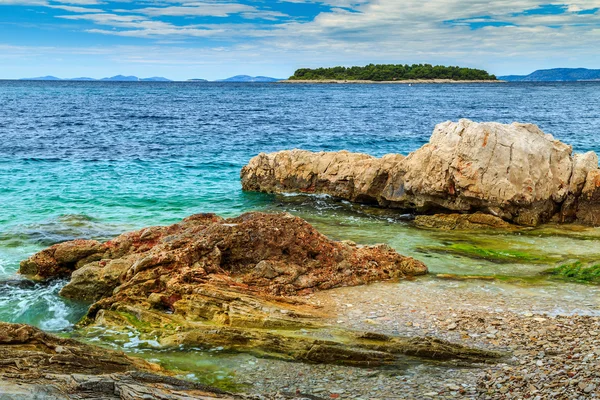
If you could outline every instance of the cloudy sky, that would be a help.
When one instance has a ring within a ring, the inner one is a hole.
[[[341,65],[364,65],[370,63],[419,63],[448,64],[482,68],[498,75],[528,73],[541,68],[566,67],[600,68],[600,0],[585,0],[550,3],[537,0],[321,0],[154,0],[140,1],[80,0],[0,0],[0,78],[15,78],[51,75],[62,77],[101,77],[123,74],[143,77],[164,76],[173,79],[203,78],[214,79],[240,74],[288,77],[296,68]]]

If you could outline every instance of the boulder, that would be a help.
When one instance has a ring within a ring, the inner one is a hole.
[[[580,197],[577,199],[576,216],[577,221],[595,226],[600,226],[600,170],[595,169],[588,172]]]
[[[431,228],[445,230],[488,230],[495,229],[510,230],[518,228],[498,217],[480,212],[472,214],[447,214],[425,215],[420,215],[416,216],[414,221],[416,226],[424,228]]]
[[[350,153],[346,151],[317,153],[301,150],[292,150],[269,154],[262,153],[250,160],[249,164],[242,170],[243,188],[247,190],[275,193],[291,191],[298,191],[304,193],[325,193],[352,201],[367,203],[377,203],[380,195],[388,179],[389,171],[399,163],[405,157],[398,154],[392,154],[379,158],[364,154]]]
[[[314,153],[296,150],[260,155],[254,158],[242,169],[241,176],[243,189],[273,193],[286,192],[323,193],[356,202],[367,203],[424,214],[443,213],[486,213],[520,225],[534,226],[556,219],[563,222],[571,222],[575,219],[582,223],[597,224],[590,210],[596,201],[590,193],[594,173],[598,171],[598,159],[595,153],[573,154],[571,146],[562,143],[532,124],[477,123],[468,120],[438,124],[428,144],[405,157],[398,155],[387,155],[380,159],[346,152],[332,153]],[[580,207],[579,200],[586,189],[586,200]]]
[[[417,260],[402,256],[386,245],[360,246],[328,239],[305,221],[289,214],[248,213],[236,218],[224,219],[211,214],[196,215],[169,227],[156,227],[124,234],[103,244],[94,244],[92,253],[89,241],[78,240],[53,246],[23,261],[20,270],[21,274],[45,277],[59,276],[70,270],[71,282],[61,290],[63,295],[80,300],[96,300],[112,296],[114,291],[120,297],[136,288],[136,295],[144,297],[166,289],[173,295],[183,297],[187,292],[189,282],[217,281],[224,284],[251,287],[253,291],[273,295],[294,295],[342,286],[363,284],[374,281],[427,273],[427,267]],[[138,279],[146,274],[155,278],[154,286],[136,284]],[[69,258],[55,258],[61,248],[71,249]],[[158,273],[162,279],[156,279]]]

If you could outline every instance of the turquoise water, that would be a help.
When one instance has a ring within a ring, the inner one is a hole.
[[[403,253],[423,259],[433,272],[486,273],[529,276],[540,272],[541,266],[518,262],[500,265],[489,261],[451,255],[438,251],[453,243],[468,240],[487,246],[497,242],[512,249],[552,253],[559,259],[585,257],[597,258],[597,242],[578,238],[517,235],[483,235],[467,238],[414,229],[401,215],[320,198],[279,197],[240,191],[239,170],[251,157],[259,153],[294,148],[317,150],[348,150],[380,155],[392,152],[409,153],[426,143],[436,123],[467,117],[478,121],[533,122],[580,151],[600,150],[597,138],[600,131],[600,83],[552,84],[388,85],[308,85],[62,82],[0,82],[0,281],[15,280],[19,261],[53,243],[80,237],[106,240],[122,232],[150,225],[173,223],[195,212],[211,212],[230,217],[249,210],[290,211],[306,218],[331,237],[367,243],[387,242]],[[0,320],[31,323],[48,330],[66,330],[84,313],[86,305],[69,302],[56,296],[62,282],[34,286],[13,282],[0,285]],[[438,246],[437,252],[424,251],[422,246]]]

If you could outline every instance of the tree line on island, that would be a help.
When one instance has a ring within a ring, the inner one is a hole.
[[[315,69],[305,68],[298,69],[288,80],[354,80],[377,81],[394,81],[418,79],[427,80],[439,79],[458,80],[488,80],[492,81],[497,79],[495,75],[490,75],[487,71],[478,69],[466,68],[455,66],[434,66],[430,64],[397,65],[393,64],[370,64],[363,67],[356,66],[350,67],[339,66],[330,68],[319,68]]]

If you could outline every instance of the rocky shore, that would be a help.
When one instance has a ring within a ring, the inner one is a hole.
[[[60,292],[61,296],[93,303],[79,327],[80,332],[100,327],[114,331],[136,332],[140,340],[152,341],[163,348],[203,347],[288,361],[355,366],[398,366],[408,357],[436,360],[459,360],[466,363],[496,361],[504,357],[502,353],[474,348],[425,336],[397,336],[350,329],[326,323],[327,315],[319,306],[307,302],[306,295],[337,287],[352,286],[377,281],[406,278],[427,273],[427,267],[419,261],[399,254],[386,245],[366,246],[330,240],[300,218],[287,214],[248,213],[236,218],[224,219],[212,214],[194,215],[172,226],[147,228],[140,231],[127,233],[105,243],[89,240],[78,240],[57,244],[34,255],[21,263],[20,273],[34,279],[70,277],[70,281]]]
[[[564,299],[549,294],[540,298],[531,297],[527,290],[504,290],[500,283],[482,282],[478,285],[430,279],[426,281],[403,282],[399,284],[381,283],[371,285],[359,292],[344,288],[311,296],[311,301],[333,311],[337,319],[332,322],[358,329],[368,328],[378,333],[408,335],[425,335],[482,348],[508,352],[511,356],[501,362],[475,368],[455,366],[449,368],[436,366],[416,367],[397,377],[391,377],[378,373],[359,384],[338,385],[346,389],[344,398],[417,399],[446,399],[457,398],[480,399],[589,399],[600,397],[600,302],[597,296],[598,291],[590,288],[589,302],[566,304]],[[351,387],[372,387],[378,378],[394,388],[388,391],[382,388],[352,394]],[[400,294],[407,290],[411,292],[410,298]]]
[[[478,123],[462,119],[459,123],[448,122],[437,125],[429,143],[407,156],[391,154],[378,158],[363,154],[345,152],[316,153],[300,150],[289,150],[255,156],[241,171],[243,190],[273,193],[321,193],[359,203],[372,204],[422,214],[470,214],[478,212],[496,217],[501,221],[527,226],[536,226],[549,221],[564,223],[574,222],[596,226],[600,225],[600,172],[596,153],[573,154],[572,147],[557,140],[534,125],[515,123],[508,125],[496,123]]]
[[[330,239],[304,220],[291,214],[253,212],[226,219],[213,214],[196,214],[170,226],[157,226],[123,234],[105,242],[81,239],[56,244],[21,261],[19,273],[31,281],[68,280],[59,295],[89,305],[86,316],[76,325],[72,337],[106,344],[119,342],[123,336],[161,351],[185,354],[216,353],[235,358],[235,378],[249,394],[237,394],[176,378],[173,370],[115,351],[50,335],[28,325],[0,323],[0,398],[101,399],[253,399],[258,400],[321,399],[591,399],[600,397],[600,304],[598,288],[560,281],[565,291],[533,279],[549,279],[547,267],[560,267],[563,274],[598,271],[597,254],[583,248],[596,243],[599,230],[577,226],[568,245],[587,255],[575,261],[567,253],[543,257],[545,248],[531,254],[488,244],[509,236],[542,235],[542,229],[526,228],[549,222],[600,225],[600,173],[596,153],[573,154],[571,147],[543,133],[535,125],[461,122],[438,124],[429,143],[406,157],[393,153],[380,158],[347,152],[321,153],[294,150],[256,156],[241,172],[243,189],[274,193],[322,193],[354,202],[418,213],[408,227],[414,235],[439,236],[438,244],[412,242],[413,238],[393,230],[394,247],[434,264],[436,252],[459,264],[462,256],[525,268],[528,262],[542,265],[517,277],[501,275],[494,265],[490,275],[478,275],[481,264],[459,276],[461,268],[430,275],[427,265],[384,244],[365,246],[350,241]],[[477,242],[477,231],[491,240]]]

